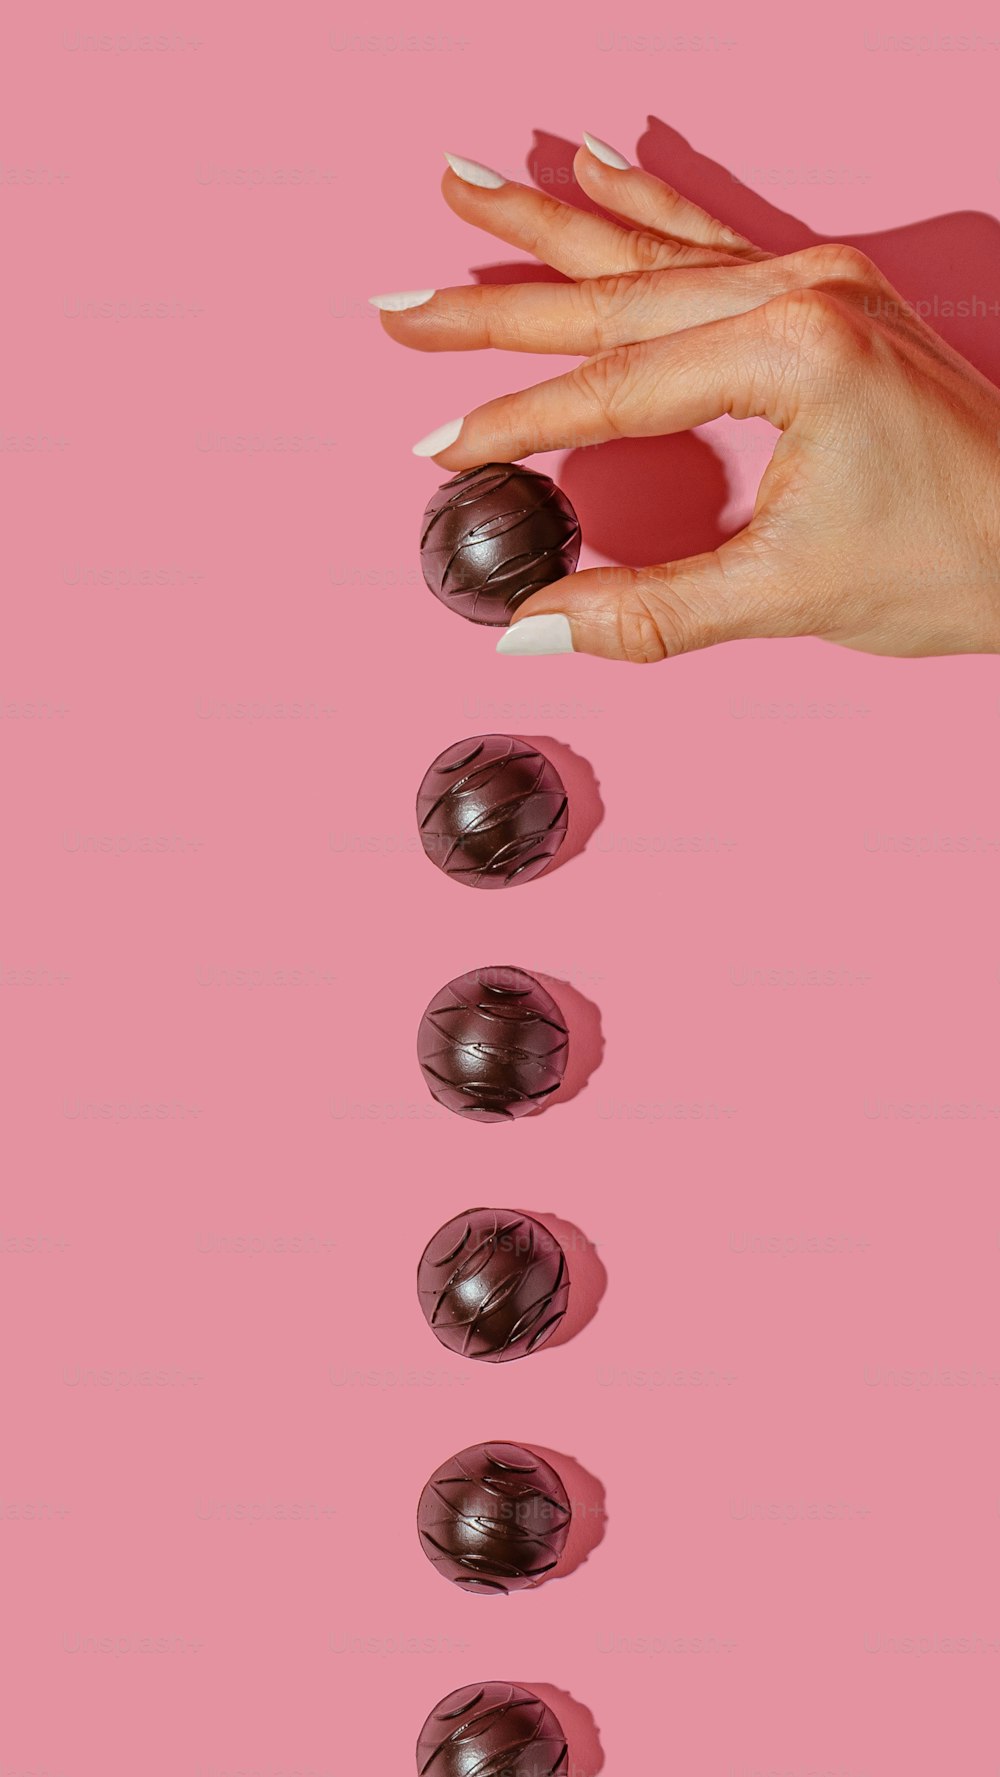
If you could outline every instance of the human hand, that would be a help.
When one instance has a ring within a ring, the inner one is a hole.
[[[907,656],[1000,651],[1000,391],[926,326],[860,251],[826,244],[784,256],[770,256],[655,178],[590,138],[573,161],[577,182],[609,215],[599,217],[452,156],[441,189],[455,213],[566,275],[572,282],[474,286],[374,298],[386,330],[403,345],[431,351],[486,347],[583,356],[569,373],[480,406],[414,446],[450,471],[618,438],[680,432],[720,417],[763,417],[781,430],[748,526],[714,551],[660,566],[587,568],[526,599],[497,645],[501,653],[583,652],[644,663],[736,638],[811,635],[870,653]]]

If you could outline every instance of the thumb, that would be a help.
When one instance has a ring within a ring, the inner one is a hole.
[[[526,655],[580,652],[642,665],[734,639],[783,633],[775,611],[766,609],[759,573],[755,576],[747,548],[737,549],[735,539],[716,550],[668,564],[640,568],[607,566],[583,570],[556,582],[526,600],[496,645],[498,654]]]

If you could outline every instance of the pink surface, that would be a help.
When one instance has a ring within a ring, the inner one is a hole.
[[[983,1775],[997,1768],[997,1297],[998,687],[992,660],[881,662],[812,643],[736,645],[642,673],[585,659],[502,660],[419,584],[418,517],[439,473],[407,450],[432,425],[547,368],[509,357],[410,357],[383,340],[367,292],[460,281],[512,255],[462,227],[436,195],[444,147],[521,175],[536,129],[553,178],[584,126],[692,188],[730,190],[736,223],[760,210],[726,170],[821,234],[875,234],[916,300],[965,297],[964,346],[986,364],[997,340],[997,21],[987,6],[876,17],[857,5],[696,14],[524,6],[345,16],[318,4],[151,13],[56,2],[5,21],[3,88],[3,856],[0,1291],[0,1772],[90,1777],[409,1773],[423,1715],[454,1686],[498,1676],[547,1687],[572,1736],[574,1777],[625,1773]],[[554,739],[594,775],[604,812],[574,858],[525,889],[485,898],[443,879],[419,852],[410,811],[424,767],[450,741],[495,728]],[[575,1337],[502,1370],[464,1364],[439,1350],[419,1317],[412,1274],[428,1234],[471,1201],[522,1207],[581,1230],[571,1262],[600,1302]],[[456,972],[509,961],[565,983],[593,1071],[544,1115],[509,1128],[467,1126],[432,1105],[414,1062],[422,1006]],[[591,1551],[570,1576],[504,1602],[469,1597],[444,1584],[420,1555],[412,1520],[422,1481],[454,1449],[493,1436],[562,1454]],[[595,558],[691,545],[744,513],[766,456],[766,434],[716,428],[714,439],[546,463],[578,497]],[[662,472],[659,507],[621,485],[631,469]],[[775,245],[797,232],[760,212]]]

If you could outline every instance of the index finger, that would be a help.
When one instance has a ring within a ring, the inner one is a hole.
[[[801,359],[794,333],[784,324],[784,305],[793,299],[780,296],[754,310],[639,343],[611,349],[544,383],[488,402],[414,446],[415,455],[430,455],[442,466],[455,471],[490,462],[509,462],[547,450],[576,448],[621,437],[653,436],[687,430],[728,414],[736,418],[763,417],[782,430],[789,426],[796,403],[796,385]]]

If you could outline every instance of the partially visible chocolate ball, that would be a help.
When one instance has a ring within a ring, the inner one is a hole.
[[[571,1517],[570,1502],[558,1473],[533,1452],[515,1444],[499,1442],[468,1447],[445,1462],[432,1474],[420,1497],[417,1518],[419,1538],[426,1555],[442,1575],[466,1591],[496,1595],[535,1586],[555,1568],[567,1540]]]
[[[490,734],[459,741],[440,754],[428,769],[418,791],[416,808],[421,841],[427,855],[445,874],[466,885],[484,889],[501,888],[529,881],[545,869],[565,839],[568,822],[568,800],[557,770],[540,751],[513,736]]]
[[[506,1362],[533,1353],[552,1336],[567,1309],[570,1279],[562,1246],[546,1228],[527,1214],[502,1209],[478,1208],[466,1211],[445,1224],[428,1243],[418,1266],[418,1295],[425,1318],[440,1342],[455,1354],[487,1362]]]
[[[548,476],[522,465],[492,463],[459,473],[436,490],[424,512],[420,546],[422,571],[428,587],[449,609],[477,624],[505,627],[518,607],[533,593],[576,570],[581,544],[579,521],[568,499]]]
[[[535,1693],[520,1685],[499,1681],[489,1681],[455,1690],[435,1706],[421,1730],[416,1749],[418,1777],[430,1772],[433,1777],[560,1777],[568,1770],[568,1747],[563,1728],[552,1710]]]
[[[471,971],[450,981],[435,995],[423,1014],[418,1031],[418,1059],[430,1092],[443,1106],[471,1120],[482,1122],[511,1121],[543,1106],[563,1081],[570,1037],[558,1005],[533,976],[512,966],[494,966]]]

